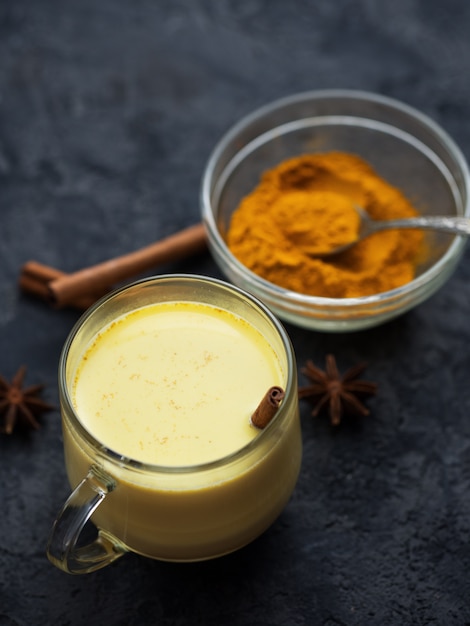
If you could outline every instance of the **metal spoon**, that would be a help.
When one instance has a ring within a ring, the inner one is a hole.
[[[395,229],[426,229],[466,236],[470,236],[470,218],[462,217],[435,216],[421,217],[379,221],[370,218],[366,211],[356,205],[355,208],[360,217],[360,224],[357,236],[354,240],[317,255],[322,257],[334,255],[344,251],[348,249],[370,235],[384,230]]]

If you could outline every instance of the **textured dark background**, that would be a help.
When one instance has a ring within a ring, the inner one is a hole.
[[[203,167],[216,141],[238,118],[277,97],[318,88],[358,88],[395,97],[422,110],[443,126],[470,158],[470,3],[465,0],[156,0],[1,0],[0,9],[0,372],[10,378],[22,363],[28,364],[27,383],[45,382],[47,400],[57,404],[56,369],[61,346],[79,313],[54,310],[17,292],[20,265],[31,257],[68,271],[134,249],[199,220],[198,194]],[[310,356],[321,365],[327,352],[336,353],[341,370],[364,358],[370,364],[366,375],[380,384],[380,392],[370,403],[371,417],[333,431],[325,419],[311,419],[309,405],[302,404],[304,459],[298,486],[286,511],[264,536],[238,553],[216,561],[188,565],[160,563],[130,555],[96,574],[73,578],[53,568],[45,558],[45,543],[55,514],[68,492],[63,463],[59,412],[45,416],[42,429],[29,437],[0,435],[0,625],[171,625],[218,624],[259,625],[470,624],[470,383],[470,259],[468,253],[452,278],[436,296],[401,318],[373,330],[341,336],[306,331],[287,325],[300,363]],[[208,254],[164,269],[220,275]]]

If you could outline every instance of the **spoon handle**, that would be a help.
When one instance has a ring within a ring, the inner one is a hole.
[[[373,231],[400,228],[413,228],[428,229],[468,236],[470,236],[470,219],[465,217],[430,216],[431,217],[421,217],[392,220],[387,220],[380,222],[373,222]]]

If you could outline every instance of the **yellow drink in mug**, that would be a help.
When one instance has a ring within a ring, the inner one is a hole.
[[[112,293],[87,311],[69,334],[60,359],[59,382],[66,468],[73,491],[54,524],[48,546],[48,556],[55,565],[69,573],[86,573],[104,566],[128,551],[163,560],[189,561],[213,558],[241,548],[265,531],[285,507],[295,486],[301,464],[301,437],[298,411],[296,366],[291,344],[281,324],[259,301],[241,290],[216,279],[183,275],[171,275],[142,280]],[[280,386],[286,391],[280,406],[266,428],[259,430],[249,420],[269,387]],[[82,530],[90,518],[98,529],[97,538],[83,546]]]

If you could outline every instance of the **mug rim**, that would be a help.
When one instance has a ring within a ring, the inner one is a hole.
[[[256,297],[237,286],[219,279],[196,274],[175,273],[147,277],[126,284],[110,292],[98,300],[85,311],[74,324],[67,337],[60,354],[58,372],[59,397],[61,406],[62,420],[66,419],[78,433],[92,448],[109,462],[122,468],[152,473],[183,474],[197,473],[220,468],[247,456],[260,446],[265,439],[273,432],[285,416],[291,396],[295,391],[296,380],[294,376],[296,365],[292,343],[282,323],[268,307]],[[121,454],[107,446],[93,435],[83,424],[73,406],[66,377],[68,354],[79,331],[86,322],[102,307],[122,293],[149,283],[168,282],[179,282],[186,281],[196,283],[206,282],[233,293],[241,299],[248,300],[267,320],[271,324],[281,340],[287,363],[285,399],[270,422],[250,441],[242,447],[224,456],[208,462],[186,465],[169,466],[143,462]]]

